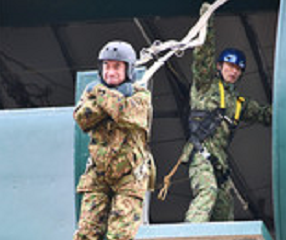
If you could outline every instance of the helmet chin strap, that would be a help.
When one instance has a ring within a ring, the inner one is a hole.
[[[224,82],[225,82],[225,80],[222,73],[222,69],[223,65],[222,67],[223,64],[222,63],[218,63],[219,65],[219,67],[217,67],[217,73],[216,73],[219,78]]]

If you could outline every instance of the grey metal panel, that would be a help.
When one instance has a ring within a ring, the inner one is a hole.
[[[186,223],[176,224],[161,224],[145,226],[141,226],[135,240],[145,240],[149,239],[158,240],[167,240],[171,239],[184,240],[246,240],[270,240],[272,239],[269,233],[264,225],[262,221],[247,221],[243,222],[219,222],[190,224]]]
[[[74,127],[71,108],[47,108],[45,109],[33,109],[6,111],[0,111],[0,190],[1,194],[0,201],[0,239],[11,240],[19,239],[24,240],[71,240],[75,225],[74,203],[73,162],[73,132]]]

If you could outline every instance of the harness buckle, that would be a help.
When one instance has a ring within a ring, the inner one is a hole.
[[[231,124],[229,125],[234,124],[233,120],[228,117],[229,116],[224,115],[224,116],[221,117],[229,123],[227,124]]]
[[[199,149],[199,152],[204,158],[209,159],[210,159],[211,155],[206,149],[204,146],[200,151]]]

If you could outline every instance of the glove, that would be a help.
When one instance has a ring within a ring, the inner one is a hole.
[[[202,15],[208,10],[211,5],[212,4],[207,3],[209,2],[204,2],[201,7],[200,10],[200,15]]]
[[[120,92],[126,97],[129,97],[133,95],[133,90],[134,92],[133,85],[131,83],[127,82],[125,83],[123,83],[116,87],[115,89]]]
[[[100,79],[96,79],[96,80],[88,84],[86,88],[86,92],[89,93],[93,90],[93,88],[99,84],[103,83],[102,82]]]

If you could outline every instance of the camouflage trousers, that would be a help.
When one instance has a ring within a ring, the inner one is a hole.
[[[219,221],[230,221],[234,219],[233,212],[233,198],[231,192],[231,187],[229,179],[225,181],[221,184],[218,184],[219,180],[216,173],[212,163],[199,154],[195,154],[190,164],[189,170],[190,184],[193,195],[193,199],[190,204],[188,211],[186,212],[185,221],[188,222],[196,222]]]
[[[103,179],[95,179],[94,191],[85,192],[83,196],[81,208],[81,213],[78,225],[78,229],[74,235],[74,240],[101,240],[105,239],[110,240],[133,240],[141,223],[142,210],[143,206],[143,200],[147,187],[148,178],[144,178],[138,181],[131,173],[118,181],[109,182]]]

